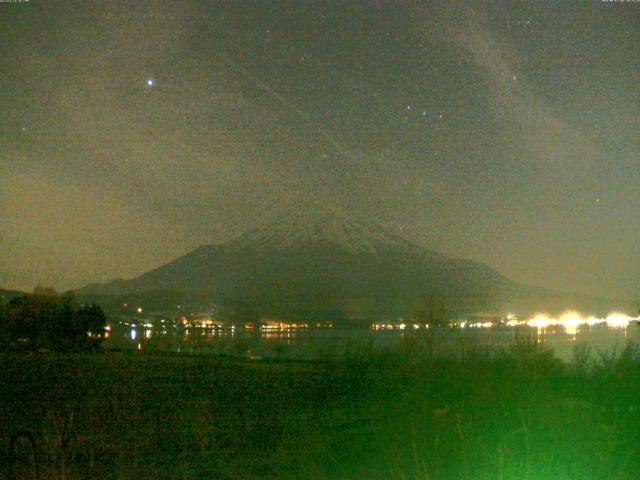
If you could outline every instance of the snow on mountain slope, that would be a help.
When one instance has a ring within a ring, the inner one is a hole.
[[[278,312],[315,312],[339,309],[355,315],[405,314],[431,294],[448,299],[460,311],[485,311],[519,304],[548,306],[554,298],[575,306],[585,304],[583,300],[565,301],[567,297],[540,289],[534,289],[517,284],[484,264],[470,260],[449,258],[406,240],[370,222],[355,219],[343,210],[331,206],[290,212],[249,231],[232,241],[202,246],[172,261],[135,278],[90,285],[78,290],[79,294],[112,295],[149,292],[150,298],[156,299],[159,292],[175,292],[161,294],[163,298],[178,293],[184,298],[206,298],[207,302],[250,301]]]
[[[404,239],[370,222],[356,219],[342,210],[329,208],[290,212],[274,221],[268,221],[229,242],[202,246],[183,256],[133,279],[105,285],[92,286],[86,291],[102,293],[116,292],[166,291],[206,293],[218,301],[241,298],[267,305],[274,305],[323,309],[329,306],[376,305],[375,309],[407,309],[430,293],[458,298],[485,299],[489,302],[501,297],[513,285],[510,281],[485,265],[472,261],[448,258]]]
[[[357,220],[342,209],[332,208],[317,212],[294,212],[282,217],[275,221],[266,222],[259,226],[247,232],[231,243],[235,248],[259,251],[273,250],[278,251],[327,242],[352,253],[362,253],[373,254],[392,251],[420,253],[434,256],[438,255],[389,232],[378,225]]]

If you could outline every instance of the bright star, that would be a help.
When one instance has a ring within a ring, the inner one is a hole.
[[[149,86],[153,86],[154,84],[154,83],[153,79],[148,79],[146,82],[147,85]]]

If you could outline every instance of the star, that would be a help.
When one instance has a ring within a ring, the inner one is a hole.
[[[147,79],[146,82],[147,86],[151,87],[154,86],[155,83],[153,79]]]

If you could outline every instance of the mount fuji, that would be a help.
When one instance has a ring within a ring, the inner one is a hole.
[[[202,246],[171,262],[132,279],[90,285],[78,291],[83,294],[119,294],[152,291],[168,291],[204,295],[216,302],[241,301],[259,305],[266,313],[283,312],[308,314],[321,311],[339,311],[349,315],[366,315],[408,312],[429,295],[436,295],[462,309],[473,310],[495,307],[519,288],[517,284],[483,264],[469,260],[450,258],[404,239],[372,223],[360,221],[342,210],[331,209],[318,213],[291,213],[272,222],[267,222],[226,243]]]

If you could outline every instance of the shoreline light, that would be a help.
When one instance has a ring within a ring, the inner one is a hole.
[[[606,321],[607,325],[614,328],[626,328],[630,322],[635,319],[625,314],[617,312],[612,312],[607,316]]]
[[[526,322],[528,326],[537,328],[542,329],[557,324],[557,320],[551,318],[546,314],[541,313],[537,314],[531,319]]]
[[[593,326],[601,324],[605,324],[611,328],[626,328],[631,321],[638,321],[640,318],[635,318],[623,313],[617,312],[611,312],[605,318],[600,318],[593,316],[586,317],[578,312],[572,310],[568,310],[561,314],[559,318],[552,317],[545,313],[538,313],[524,322],[527,326],[539,329],[543,329],[554,326],[562,326],[568,334],[575,335],[579,327],[584,325]],[[507,322],[507,325],[516,326],[516,322]]]

